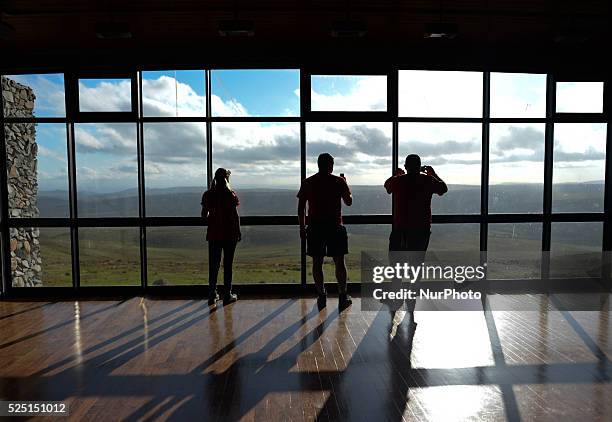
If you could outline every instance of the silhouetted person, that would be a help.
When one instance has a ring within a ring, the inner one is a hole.
[[[225,304],[237,301],[237,295],[232,292],[232,268],[234,255],[237,244],[241,237],[239,216],[237,210],[239,203],[238,197],[229,184],[230,171],[219,167],[215,173],[211,188],[202,195],[202,218],[208,218],[208,225],[206,238],[209,243],[209,295],[208,302],[211,306],[220,299],[217,290],[217,279],[220,267],[222,254],[223,256],[224,278],[224,295],[223,300]]]
[[[347,292],[347,272],[344,257],[348,252],[348,239],[346,229],[343,225],[341,213],[341,199],[349,207],[352,203],[352,195],[345,178],[333,175],[334,158],[328,153],[319,154],[318,161],[319,172],[303,181],[298,194],[298,213],[301,238],[307,237],[307,254],[313,258],[313,276],[318,296],[317,303],[320,309],[326,305],[327,295],[324,284],[323,265],[325,256],[332,257],[335,264],[335,273],[338,284],[340,309],[347,307],[353,302]],[[306,229],[305,220],[306,203],[308,203],[308,226]]]
[[[424,262],[426,251],[428,247],[431,231],[431,199],[433,194],[444,195],[448,190],[446,183],[440,179],[431,166],[421,166],[421,158],[415,154],[406,156],[405,165],[406,172],[400,168],[397,169],[395,175],[385,181],[384,186],[388,194],[393,194],[393,223],[392,230],[389,240],[389,254],[392,266],[399,258],[410,259],[410,265],[417,266]],[[411,316],[411,323],[415,325],[414,312],[415,301],[411,299],[408,303],[408,310]]]

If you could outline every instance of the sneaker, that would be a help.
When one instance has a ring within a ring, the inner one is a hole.
[[[322,294],[318,294],[317,301],[317,306],[319,310],[320,310],[326,307],[326,303],[327,295],[326,293]]]
[[[344,309],[345,309],[352,305],[352,299],[350,295],[346,294],[340,294],[339,297],[339,308]]]
[[[224,305],[230,304],[236,302],[238,299],[237,295],[234,293],[230,293],[224,297],[223,301]]]
[[[219,300],[219,296],[217,292],[214,292],[214,294],[212,293],[209,295],[208,300],[208,305],[213,305]]]

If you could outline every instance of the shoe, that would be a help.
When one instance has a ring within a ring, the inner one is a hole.
[[[234,293],[230,293],[224,297],[223,301],[224,305],[227,305],[236,302],[238,299],[237,295]]]
[[[341,309],[345,309],[352,305],[352,299],[350,295],[346,294],[340,294],[339,297],[339,308]]]
[[[214,294],[211,293],[208,298],[208,305],[212,306],[213,305],[219,300],[219,296],[217,292],[214,292]]]
[[[326,293],[322,294],[318,294],[317,301],[317,306],[319,310],[320,310],[326,307],[326,303],[327,295]]]

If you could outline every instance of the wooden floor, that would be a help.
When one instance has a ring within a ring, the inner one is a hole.
[[[414,332],[402,312],[361,312],[358,299],[352,308],[339,314],[336,301],[330,299],[327,309],[319,312],[313,299],[253,299],[211,308],[202,300],[156,300],[135,298],[124,301],[36,302],[0,302],[0,398],[4,400],[57,400],[69,403],[71,420],[208,420],[212,421],[339,420],[361,421],[438,420],[559,420],[612,421],[612,329],[608,312],[416,312],[418,326]]]

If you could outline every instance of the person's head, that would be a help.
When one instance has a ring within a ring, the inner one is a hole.
[[[406,171],[409,173],[419,173],[421,168],[421,160],[418,154],[411,154],[406,157],[405,164]]]
[[[229,182],[230,174],[231,176],[231,171],[223,168],[218,168],[215,172],[214,179],[213,177],[212,185],[211,189],[215,190],[222,189],[231,190]]]
[[[334,163],[334,159],[331,154],[327,153],[323,153],[318,156],[317,164],[318,163],[319,172],[331,174],[333,171]]]

